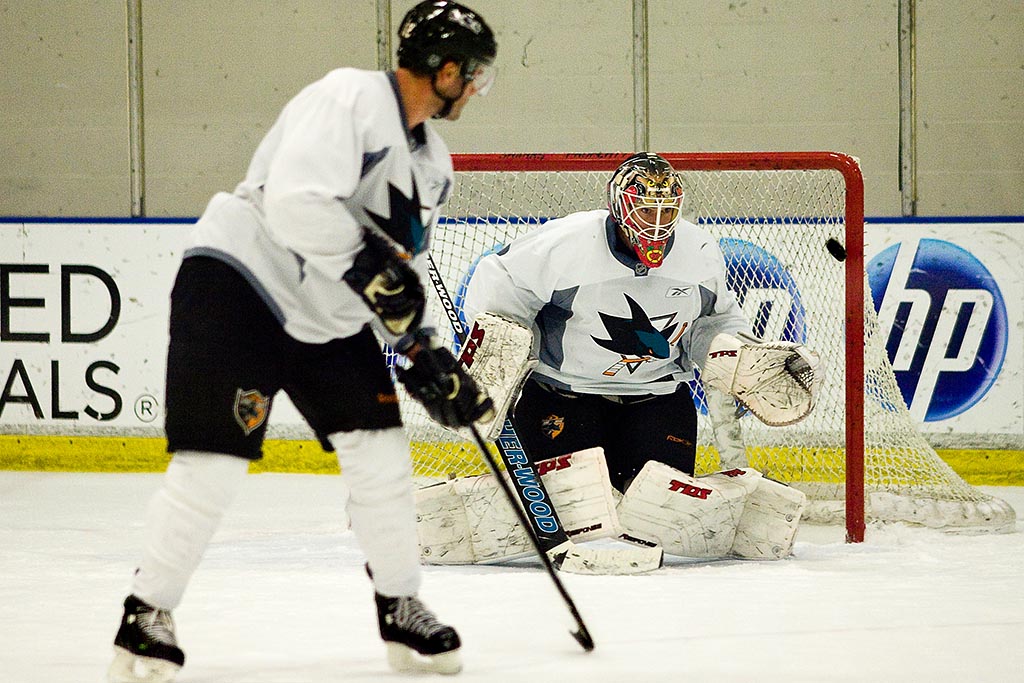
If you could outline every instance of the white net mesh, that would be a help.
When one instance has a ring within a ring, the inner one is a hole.
[[[685,164],[673,160],[685,180],[685,216],[718,236],[729,267],[729,287],[735,292],[756,333],[766,338],[803,342],[820,353],[825,369],[820,401],[810,416],[795,426],[771,428],[746,415],[740,419],[749,463],[770,477],[805,490],[812,502],[807,518],[821,522],[842,522],[845,509],[846,455],[845,268],[825,244],[846,245],[846,188],[843,174],[835,170],[685,170]],[[913,522],[945,528],[1003,530],[1013,527],[1013,508],[969,486],[938,456],[915,427],[903,401],[877,329],[877,320],[865,285],[864,375],[864,474],[867,519]],[[455,192],[431,244],[431,254],[450,294],[458,307],[470,270],[480,256],[554,217],[604,206],[604,187],[615,165],[612,161],[606,171],[499,171],[457,172]],[[486,469],[475,445],[429,421],[421,407],[403,395],[403,415],[412,440],[416,473],[426,480],[485,473]],[[693,388],[700,415],[697,474],[715,471],[719,465],[699,383]],[[455,349],[454,335],[437,297],[428,295],[428,319]]]

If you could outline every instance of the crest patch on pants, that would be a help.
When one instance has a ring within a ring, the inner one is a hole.
[[[269,412],[270,399],[257,390],[247,390],[237,389],[234,404],[234,417],[247,436],[262,425],[265,421]]]
[[[556,415],[550,415],[541,421],[541,426],[543,433],[551,439],[555,438],[564,430],[564,418]]]

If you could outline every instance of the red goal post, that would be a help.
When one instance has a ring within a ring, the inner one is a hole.
[[[863,467],[864,441],[863,415],[864,387],[864,301],[863,290],[864,264],[864,193],[863,178],[857,160],[848,155],[831,152],[800,151],[796,152],[702,152],[661,154],[678,171],[802,171],[833,170],[842,175],[845,192],[844,202],[845,240],[846,340],[846,500],[845,513],[848,542],[863,541],[865,528]],[[507,171],[530,172],[594,171],[610,174],[629,154],[595,153],[572,154],[471,154],[453,155],[454,170],[461,172]]]
[[[856,158],[832,152],[702,152],[662,154],[681,175],[687,195],[683,215],[720,239],[730,273],[730,285],[760,335],[805,343],[819,352],[825,363],[825,381],[817,407],[804,422],[785,428],[768,428],[748,415],[740,419],[749,463],[769,476],[804,490],[811,502],[805,520],[845,524],[848,541],[863,541],[867,520],[904,521],[939,527],[992,530],[1013,527],[1013,509],[969,486],[942,461],[917,430],[902,399],[877,326],[864,269],[864,184]],[[630,153],[453,155],[457,182],[431,241],[431,255],[457,307],[476,261],[485,253],[555,217],[578,211],[604,208],[607,178]],[[403,396],[403,416],[412,442],[415,473],[427,481],[482,473],[479,457],[463,437],[432,424],[418,405]],[[715,470],[718,464],[702,404],[703,392],[697,381],[692,386],[701,414],[697,475]],[[428,321],[456,347],[444,309],[428,294]]]

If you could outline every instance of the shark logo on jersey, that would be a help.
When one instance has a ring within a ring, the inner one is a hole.
[[[393,183],[388,183],[389,217],[384,217],[366,209],[366,213],[383,231],[413,254],[419,254],[427,248],[426,240],[427,232],[420,215],[421,204],[419,194],[414,180],[411,197],[406,197]]]
[[[367,176],[374,167],[375,167],[383,160],[390,150],[390,147],[385,147],[380,150],[373,152],[367,152],[363,154],[361,168],[360,178]]]
[[[670,356],[670,344],[669,340],[678,325],[672,323],[675,314],[668,317],[666,326],[660,331],[655,328],[651,319],[636,301],[624,294],[630,310],[630,318],[617,317],[598,311],[610,338],[605,340],[592,336],[593,340],[602,347],[619,354],[622,357],[602,373],[607,376],[615,376],[624,366],[631,374],[643,363],[655,358],[664,359]]]

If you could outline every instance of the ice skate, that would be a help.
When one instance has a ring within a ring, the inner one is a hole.
[[[380,632],[387,648],[388,662],[392,669],[399,672],[434,672],[444,674],[455,674],[461,670],[461,660],[459,655],[460,641],[458,634],[452,627],[439,622],[431,611],[426,608],[417,597],[387,597],[376,593],[376,600]]]
[[[133,596],[129,596],[124,603],[124,615],[114,642],[115,657],[108,671],[108,683],[167,683],[173,680],[184,662],[184,653],[177,645],[171,611],[155,608]]]

